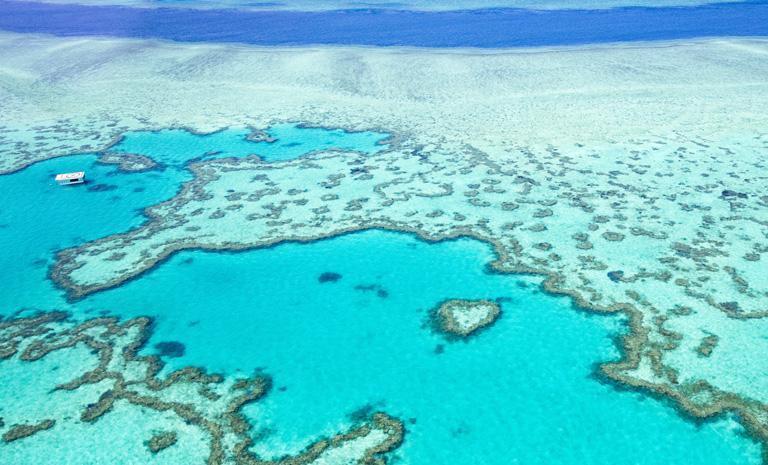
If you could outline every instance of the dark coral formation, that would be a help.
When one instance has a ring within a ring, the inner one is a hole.
[[[177,433],[172,431],[165,432],[160,432],[156,434],[147,442],[147,446],[150,451],[155,454],[172,446],[177,442],[178,438]]]
[[[318,278],[318,282],[323,283],[333,283],[339,281],[342,277],[342,275],[338,273],[332,272],[323,272]]]
[[[389,298],[389,291],[379,284],[360,284],[355,286],[355,290],[366,292],[375,292],[378,297],[384,299]]]
[[[46,419],[34,424],[18,424],[14,425],[1,436],[4,442],[8,443],[31,436],[41,431],[47,430],[53,427],[56,421],[50,419]]]
[[[703,338],[700,343],[696,350],[699,356],[706,357],[710,356],[717,345],[719,341],[719,336],[712,334]]]
[[[87,190],[90,192],[107,192],[116,190],[118,187],[117,185],[101,183],[100,184],[96,184],[88,186]]]
[[[101,394],[97,402],[88,404],[85,409],[81,414],[80,419],[85,422],[93,422],[95,421],[108,412],[111,411],[114,405],[115,396],[112,390],[107,390]]]
[[[183,343],[176,341],[165,341],[154,344],[154,348],[157,349],[159,355],[164,357],[175,358],[184,356],[185,352],[185,346]]]

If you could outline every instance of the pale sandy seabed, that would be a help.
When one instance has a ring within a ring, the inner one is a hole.
[[[751,433],[768,441],[767,315],[768,309],[768,173],[768,42],[757,40],[713,40],[698,42],[491,52],[348,48],[260,49],[226,45],[184,45],[126,40],[62,39],[5,34],[0,36],[0,170],[8,173],[45,158],[102,149],[124,131],[180,127],[206,132],[229,126],[268,127],[272,122],[291,121],[351,130],[375,129],[395,135],[389,149],[369,156],[330,151],[294,161],[266,164],[257,159],[203,161],[192,167],[197,177],[173,199],[150,209],[151,220],[144,227],[63,251],[51,275],[74,297],[116,285],[152,267],[173,252],[187,248],[238,249],[268,245],[287,240],[305,241],[371,227],[409,231],[431,240],[469,234],[496,246],[498,271],[545,273],[549,290],[573,295],[579,304],[599,311],[626,310],[633,330],[625,342],[626,361],[603,367],[605,374],[625,384],[646,388],[671,398],[692,415],[705,416],[725,410],[738,411]]]

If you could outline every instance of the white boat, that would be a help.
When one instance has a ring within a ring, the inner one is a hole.
[[[56,182],[60,185],[64,185],[79,184],[84,182],[85,173],[81,171],[80,172],[62,173],[56,175],[55,178]]]

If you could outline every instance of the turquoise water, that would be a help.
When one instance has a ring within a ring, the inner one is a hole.
[[[96,163],[97,155],[80,155],[49,160],[29,167],[11,175],[0,176],[0,189],[2,196],[0,207],[0,268],[5,271],[0,282],[1,315],[23,307],[55,308],[65,303],[47,278],[48,269],[53,261],[55,251],[137,226],[144,222],[143,208],[172,197],[177,191],[181,183],[192,177],[186,171],[172,170],[132,174],[118,171],[116,166]],[[56,173],[76,171],[85,170],[89,182],[83,185],[60,187],[53,180]]]
[[[401,234],[372,231],[308,245],[290,244],[270,249],[234,254],[188,252],[179,254],[157,270],[118,289],[86,299],[86,307],[140,309],[159,316],[154,341],[177,340],[186,343],[186,356],[172,361],[173,366],[202,365],[231,374],[261,369],[274,376],[275,389],[264,401],[247,409],[264,437],[255,450],[266,455],[298,452],[320,433],[332,434],[350,423],[349,415],[368,405],[405,419],[409,434],[398,455],[411,464],[582,464],[759,463],[758,450],[722,424],[697,427],[679,418],[672,408],[635,394],[619,393],[591,378],[594,362],[619,357],[610,337],[620,329],[620,320],[575,312],[569,300],[542,294],[535,285],[507,276],[487,274],[483,265],[492,258],[487,246],[468,240],[431,245]],[[503,317],[490,329],[467,342],[449,343],[428,329],[426,312],[447,297],[503,299]],[[317,276],[328,270],[343,275],[337,283],[320,283]]]
[[[270,141],[253,141],[246,138],[252,131],[246,128],[229,128],[213,133],[201,135],[182,129],[166,129],[158,131],[138,131],[126,133],[121,141],[109,150],[113,152],[143,154],[164,165],[180,166],[192,160],[230,158],[240,158],[252,155],[257,155],[267,162],[291,160],[315,151],[334,149],[374,153],[386,147],[382,143],[389,135],[370,131],[350,132],[338,129],[315,128],[286,123],[271,126],[265,132]]]
[[[0,280],[0,294],[4,308],[0,314],[28,306],[48,308],[65,305],[45,276],[56,251],[138,226],[146,220],[142,209],[173,197],[183,183],[193,178],[184,168],[191,159],[241,157],[257,154],[267,162],[289,160],[320,150],[335,148],[371,154],[386,147],[381,144],[389,135],[375,132],[349,132],[338,129],[314,128],[288,123],[273,125],[265,131],[271,142],[253,142],[246,139],[251,129],[229,129],[202,135],[179,129],[128,132],[110,152],[140,154],[151,158],[167,168],[143,173],[124,173],[114,166],[97,163],[97,155],[88,154],[58,158],[35,164],[17,173],[0,177],[0,190],[4,194],[0,206],[0,246],[4,251],[0,256],[0,269],[13,271]],[[52,181],[56,173],[86,171],[87,184],[62,188]]]
[[[80,317],[104,311],[126,317],[147,314],[157,317],[156,331],[146,350],[162,340],[184,343],[185,356],[168,360],[169,368],[192,364],[233,375],[263,370],[274,377],[274,389],[265,400],[247,408],[256,425],[256,451],[270,456],[297,451],[321,434],[333,434],[352,423],[351,414],[367,407],[383,410],[406,421],[406,441],[396,454],[410,464],[684,464],[759,464],[759,446],[741,436],[741,429],[726,420],[697,426],[680,418],[671,407],[640,394],[618,391],[593,379],[594,363],[619,357],[611,338],[623,330],[622,319],[577,312],[568,300],[540,293],[536,279],[488,274],[484,266],[492,257],[489,247],[469,239],[429,245],[404,234],[371,231],[305,245],[293,244],[240,253],[183,252],[139,279],[71,305],[44,277],[54,250],[141,224],[143,207],[170,197],[187,175],[184,170],[124,174],[112,166],[94,164],[94,155],[49,160],[0,179],[4,197],[0,211],[0,261],[6,272],[0,286],[3,314],[19,308],[68,309]],[[500,298],[504,314],[496,324],[470,341],[449,343],[429,329],[427,311],[445,298]],[[52,184],[52,174],[85,166],[93,183],[62,188]],[[343,276],[335,283],[319,283],[319,274],[331,271]],[[32,447],[27,458],[17,463],[40,463]]]

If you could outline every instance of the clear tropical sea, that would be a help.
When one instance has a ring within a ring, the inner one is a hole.
[[[266,161],[287,160],[318,150],[333,148],[371,153],[382,148],[378,143],[386,138],[386,134],[371,132],[346,132],[339,130],[300,127],[292,124],[280,124],[267,129],[266,133],[274,142],[255,142],[245,139],[252,130],[241,128],[231,128],[207,135],[197,135],[181,129],[127,133],[110,151],[116,153],[138,153],[150,157],[162,165],[157,169],[142,173],[128,173],[118,170],[115,166],[98,163],[96,154],[86,154],[49,160],[14,174],[0,177],[3,188],[3,201],[0,205],[0,243],[5,251],[0,256],[0,269],[15,270],[0,281],[0,294],[4,309],[0,314],[29,305],[52,309],[62,301],[52,290],[46,275],[55,251],[135,227],[144,222],[143,209],[173,197],[184,182],[193,178],[186,168],[187,163],[202,159],[249,156],[256,154]],[[88,183],[71,189],[63,189],[52,181],[55,173],[85,170]]]
[[[170,369],[195,364],[230,375],[262,371],[273,376],[275,386],[265,399],[246,408],[255,425],[256,451],[267,457],[296,452],[320,435],[335,433],[354,423],[355,413],[382,409],[406,422],[406,442],[395,452],[405,463],[425,465],[462,464],[760,464],[760,447],[743,436],[741,427],[726,419],[696,425],[680,417],[672,407],[641,394],[616,390],[594,378],[594,364],[620,357],[613,338],[625,331],[621,318],[592,315],[574,308],[569,300],[541,292],[538,278],[491,274],[484,267],[493,257],[489,247],[471,239],[429,244],[404,234],[373,230],[309,244],[290,244],[239,253],[185,252],[176,255],[156,269],[120,287],[93,295],[72,305],[45,277],[55,250],[140,225],[142,208],[171,197],[190,174],[183,168],[185,160],[202,154],[183,155],[165,138],[195,138],[202,148],[238,156],[243,134],[213,144],[221,135],[200,136],[171,131],[125,137],[123,149],[164,156],[165,170],[126,174],[88,154],[45,161],[0,179],[4,199],[0,207],[0,266],[8,272],[0,282],[0,299],[6,314],[16,309],[69,310],[79,319],[103,313],[125,317],[148,314],[156,318],[154,333],[144,351],[153,353],[155,343],[175,341],[184,345],[184,356],[166,359]],[[450,342],[430,329],[428,311],[445,298],[497,299],[504,314],[492,327],[467,341]],[[88,446],[88,464],[114,459],[115,447],[94,447],[91,435],[58,437],[55,429],[12,447],[0,444],[0,455],[19,465],[49,463],[50,457],[78,459]],[[369,153],[384,135],[351,138],[291,129],[277,140],[303,142],[299,155],[322,147],[329,140],[346,149]],[[94,426],[122,438],[146,436],[142,417],[113,411]],[[0,361],[0,418],[20,403],[7,401],[28,390],[13,366]],[[54,173],[85,168],[91,182],[80,186],[57,187],[51,179]],[[171,464],[186,464],[183,454],[159,456]],[[342,276],[334,282],[321,282],[320,275],[329,271]]]
[[[338,129],[312,128],[294,124],[283,123],[272,126],[265,131],[260,140],[254,141],[247,137],[254,131],[246,128],[228,128],[211,134],[203,135],[195,134],[184,129],[169,129],[158,131],[144,131],[128,133],[110,151],[118,153],[141,154],[150,157],[159,164],[179,167],[192,161],[222,158],[239,158],[256,154],[264,161],[271,162],[291,160],[314,151],[334,149],[359,151],[365,153],[374,153],[383,148],[382,143],[388,135],[371,131],[355,132],[348,132]]]
[[[323,44],[389,46],[502,48],[506,47],[576,45],[600,43],[669,40],[724,36],[743,37],[768,35],[768,4],[765,0],[685,6],[645,7],[636,6],[602,9],[547,10],[543,11],[507,8],[448,11],[425,11],[374,9],[307,11],[159,8],[136,8],[121,6],[65,5],[7,0],[0,0],[0,30],[25,33],[40,33],[64,36],[103,36],[160,39],[188,42],[235,42],[259,45],[306,45]]]
[[[544,10],[555,9],[601,9],[628,6],[642,6],[653,7],[698,5],[710,3],[723,3],[698,0],[405,0],[401,1],[379,0],[365,0],[361,1],[351,0],[294,0],[259,2],[244,0],[46,0],[47,3],[82,4],[107,4],[165,8],[233,8],[249,10],[281,10],[312,11],[373,8],[378,9],[440,11],[497,8],[520,8]]]

